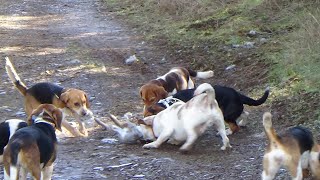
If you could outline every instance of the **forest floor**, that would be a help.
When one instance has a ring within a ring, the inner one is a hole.
[[[141,116],[142,108],[142,103],[139,97],[139,88],[146,82],[168,71],[173,66],[188,66],[188,54],[177,57],[170,52],[180,51],[174,47],[167,47],[160,38],[157,42],[147,42],[142,35],[135,31],[129,26],[109,15],[103,9],[104,5],[98,0],[87,1],[63,0],[42,1],[38,0],[24,0],[19,3],[1,0],[0,7],[0,45],[1,60],[0,73],[1,77],[0,92],[0,111],[1,121],[11,118],[18,118],[25,119],[22,97],[9,80],[4,69],[4,57],[8,55],[12,57],[15,66],[21,78],[29,86],[40,81],[47,81],[59,84],[65,87],[73,87],[81,89],[87,92],[90,98],[91,108],[96,116],[106,123],[111,123],[105,116],[107,112],[123,117],[128,112]],[[262,158],[266,143],[262,125],[262,116],[263,112],[272,110],[276,117],[281,117],[282,106],[285,102],[278,103],[276,108],[271,108],[271,103],[267,101],[264,105],[257,107],[246,107],[246,111],[250,113],[247,127],[243,128],[237,133],[229,137],[232,148],[225,151],[220,151],[221,141],[211,128],[195,143],[194,148],[187,154],[181,154],[177,146],[165,144],[158,149],[146,150],[142,148],[142,144],[127,145],[118,143],[115,133],[106,130],[92,122],[88,123],[89,129],[89,138],[78,138],[70,137],[66,134],[59,134],[58,158],[55,162],[53,180],[124,179],[224,179],[228,180],[237,179],[253,180],[260,179],[262,170]],[[255,72],[264,72],[266,67],[262,62],[250,65],[240,63],[236,70],[214,69],[217,76],[211,79],[195,82],[208,82],[212,84],[221,83],[234,87],[235,83],[242,92],[249,95],[254,83],[261,93],[267,85],[264,79],[256,74],[250,74],[247,68],[255,69]],[[128,66],[123,62],[135,52],[141,61]],[[281,170],[277,179],[290,179],[285,170]],[[0,164],[0,179],[3,179],[3,169]],[[288,126],[286,123],[280,123],[279,129]]]

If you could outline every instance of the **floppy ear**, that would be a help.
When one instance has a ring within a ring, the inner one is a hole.
[[[60,99],[63,103],[67,104],[69,100],[69,90],[67,90],[67,91],[61,94]]]
[[[85,93],[84,95],[86,99],[86,108],[90,109],[90,106],[88,97]]]
[[[143,119],[143,120],[146,125],[148,125],[152,126],[153,124],[153,120],[154,122],[155,115],[150,116],[146,117]]]
[[[52,117],[53,115],[55,125],[57,130],[59,130],[61,133],[62,131],[61,125],[63,117],[62,111],[57,108],[56,107],[52,113]]]
[[[163,99],[164,99],[168,96],[168,92],[163,88],[165,87],[161,87],[157,88],[158,89],[154,92],[156,92],[156,96],[160,99],[158,100]]]
[[[27,124],[30,125],[34,122],[33,121],[32,117],[34,116],[38,116],[43,112],[44,108],[46,105],[47,104],[42,104],[38,106],[36,110],[35,108],[29,116],[28,116],[27,120]]]

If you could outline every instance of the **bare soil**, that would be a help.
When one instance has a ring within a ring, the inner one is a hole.
[[[202,53],[197,51],[193,55],[177,53],[177,47],[168,47],[162,39],[152,42],[145,41],[142,34],[104,11],[108,7],[98,0],[85,1],[81,0],[53,0],[49,1],[35,0],[10,1],[0,0],[0,44],[1,60],[0,73],[1,77],[0,92],[0,109],[1,121],[11,118],[25,118],[23,107],[23,98],[13,87],[4,70],[4,57],[8,55],[13,57],[13,62],[21,78],[29,86],[37,82],[46,81],[62,84],[62,86],[80,88],[89,94],[93,113],[107,123],[112,123],[104,117],[107,112],[121,116],[129,111],[140,116],[142,109],[142,103],[139,98],[138,89],[143,83],[164,73],[174,66],[187,66],[189,56],[196,56]],[[233,147],[225,151],[220,150],[221,142],[220,138],[216,137],[213,129],[208,130],[196,143],[193,149],[187,154],[182,154],[178,152],[179,147],[165,144],[156,150],[144,150],[141,144],[127,145],[112,141],[117,138],[113,132],[107,131],[95,124],[90,124],[89,138],[73,138],[63,134],[59,134],[59,144],[58,155],[55,165],[53,179],[57,180],[94,179],[222,179],[230,180],[235,179],[260,179],[262,170],[262,157],[266,143],[261,122],[263,112],[269,110],[271,105],[267,103],[259,107],[245,107],[250,113],[248,125],[238,133],[230,136],[230,140]],[[257,72],[264,72],[266,65],[260,62],[253,64],[238,63],[236,71],[227,72],[218,64],[211,69],[216,70],[216,77],[205,81],[214,84],[218,82],[240,89],[249,95],[253,84],[261,84],[259,88],[264,89],[265,81]],[[140,61],[131,65],[125,65],[124,60],[136,52]],[[282,169],[277,179],[289,179],[287,172]],[[3,179],[3,169],[0,164],[0,179]],[[273,111],[276,115],[282,109]],[[105,142],[106,138],[112,142]]]

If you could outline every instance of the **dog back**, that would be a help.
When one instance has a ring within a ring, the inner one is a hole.
[[[38,83],[34,85],[27,90],[27,94],[29,94],[36,98],[36,100],[40,102],[42,104],[52,104],[53,102],[53,97],[55,96],[60,97],[62,93],[63,89],[63,88],[57,85],[50,83],[42,82],[44,83]]]
[[[314,141],[312,133],[307,129],[303,127],[297,126],[298,127],[294,127],[288,130],[288,134],[291,136],[298,142],[300,149],[301,154],[306,151],[311,150],[314,144]]]
[[[50,125],[43,123],[39,123],[26,127],[25,127],[19,130],[14,134],[10,140],[10,146],[11,152],[13,152],[11,155],[12,162],[13,164],[17,163],[17,156],[21,148],[28,148],[32,146],[37,145],[39,149],[40,155],[40,163],[44,163],[44,167],[47,164],[50,159],[52,159],[53,154],[55,151],[55,145],[57,141],[54,128]]]

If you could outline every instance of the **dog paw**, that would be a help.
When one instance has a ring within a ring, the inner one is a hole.
[[[142,146],[144,147],[142,148],[147,149],[154,149],[159,147],[155,144],[153,143],[149,143]]]
[[[232,135],[233,133],[231,129],[227,129],[226,132],[227,137],[228,135]]]

